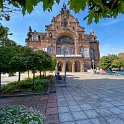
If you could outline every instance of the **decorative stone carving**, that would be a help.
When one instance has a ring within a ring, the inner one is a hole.
[[[51,39],[52,37],[52,33],[50,31],[49,36]]]
[[[78,37],[79,40],[82,40],[82,34],[80,33]]]

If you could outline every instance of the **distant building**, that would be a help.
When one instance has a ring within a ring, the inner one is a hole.
[[[64,4],[59,14],[55,17],[53,17],[53,18],[50,25],[46,25],[46,32],[43,33],[41,32],[32,31],[31,27],[29,27],[29,31],[27,35],[28,36],[26,39],[26,45],[34,50],[34,51],[41,50],[48,52],[50,55],[55,56],[56,56],[57,62],[57,67],[59,71],[64,71],[64,52],[62,48],[65,47],[66,47],[67,51],[66,52],[66,71],[71,72],[81,72],[86,71],[91,68],[97,68],[100,55],[99,52],[99,42],[96,38],[95,34],[93,30],[91,30],[90,34],[85,34],[84,28],[80,26],[78,20],[72,16],[68,10],[67,10],[65,5]],[[45,19],[44,22],[45,24]]]
[[[124,50],[122,53],[121,51],[118,55],[118,57],[124,57]]]

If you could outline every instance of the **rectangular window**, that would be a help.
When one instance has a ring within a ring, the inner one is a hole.
[[[73,55],[74,53],[74,48],[70,48],[70,54]]]
[[[93,58],[94,58],[94,50],[92,48],[90,51],[90,57]]]
[[[41,49],[45,52],[47,52],[47,48],[43,48]]]
[[[79,50],[79,54],[82,54],[83,53],[83,49],[80,45]]]
[[[36,34],[32,35],[32,41],[38,41],[38,36],[39,35]]]
[[[84,57],[90,57],[89,52],[89,48],[84,48]]]

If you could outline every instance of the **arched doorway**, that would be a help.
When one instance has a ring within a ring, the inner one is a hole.
[[[68,72],[72,72],[72,63],[69,61],[67,61],[66,64],[66,71]]]
[[[76,60],[75,63],[75,72],[80,72],[80,61]]]
[[[60,61],[57,63],[58,71],[64,71],[62,70],[63,66],[63,63]]]

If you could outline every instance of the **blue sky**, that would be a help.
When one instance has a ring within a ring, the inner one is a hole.
[[[72,15],[78,19],[81,26],[85,28],[85,33],[88,34],[92,28],[94,30],[97,37],[100,42],[100,56],[103,56],[109,54],[117,54],[120,52],[124,51],[124,30],[123,32],[124,26],[124,15],[120,15],[115,19],[103,19],[97,24],[93,23],[89,25],[87,25],[87,21],[85,20],[84,22],[83,18],[87,13],[84,11],[76,14],[72,11],[70,11]],[[63,3],[62,1],[59,5],[57,4],[56,3],[53,7],[53,10],[50,12],[45,11],[45,13],[42,9],[42,5],[40,3],[31,14],[27,14],[24,16],[20,13],[22,12],[16,12],[12,14],[11,15],[11,19],[10,21],[6,21],[2,20],[2,24],[7,27],[9,27],[11,33],[13,33],[13,35],[9,37],[18,43],[18,44],[25,45],[25,40],[28,30],[29,26],[31,26],[33,30],[35,30],[39,32],[45,32],[45,25],[49,25],[51,22],[52,17],[57,15],[60,11]]]

